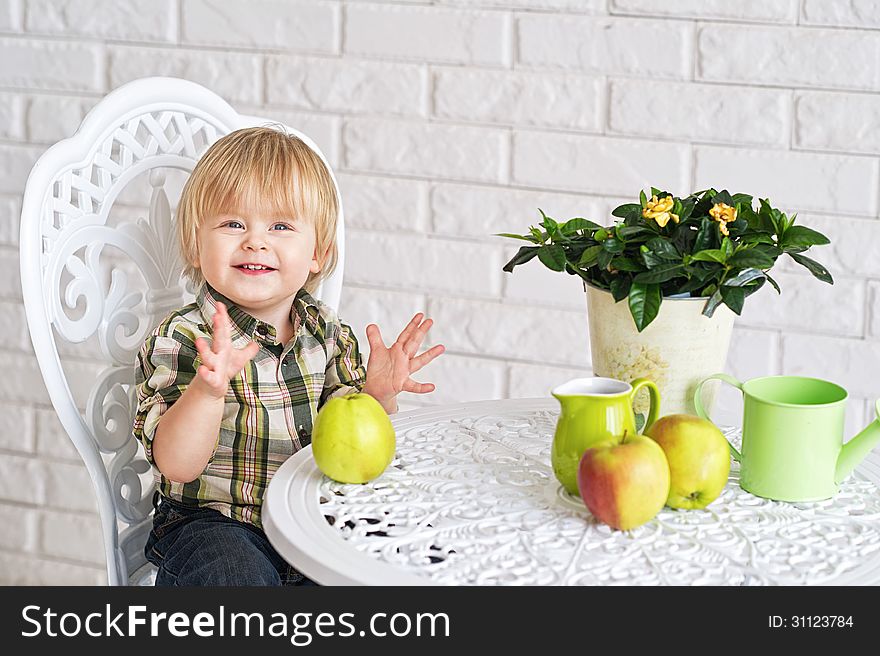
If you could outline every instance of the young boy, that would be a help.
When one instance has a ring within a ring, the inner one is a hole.
[[[136,361],[138,407],[133,430],[160,476],[154,525],[144,552],[158,570],[156,585],[267,585],[311,583],[278,556],[260,527],[261,502],[271,476],[288,457],[308,444],[317,411],[329,398],[362,391],[375,397],[389,413],[396,412],[399,392],[429,393],[435,386],[415,382],[409,377],[444,351],[443,345],[415,355],[433,321],[417,313],[390,348],[386,347],[376,325],[366,327],[371,350],[366,369],[362,364],[355,336],[331,308],[309,295],[336,264],[337,196],[333,179],[320,157],[300,139],[269,127],[238,130],[218,140],[198,162],[182,193],[177,216],[178,235],[187,276],[200,285],[196,301],[170,314],[145,341]]]

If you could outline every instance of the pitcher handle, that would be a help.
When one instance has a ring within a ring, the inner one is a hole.
[[[630,394],[631,405],[638,391],[643,388],[647,388],[650,396],[650,406],[645,425],[642,430],[646,430],[657,420],[660,406],[660,397],[659,390],[654,382],[645,378],[637,378],[631,382],[632,390]]]
[[[719,373],[706,378],[699,383],[696,389],[694,397],[694,403],[697,415],[705,420],[712,421],[705,410],[702,401],[701,393],[704,384],[712,380],[719,380],[729,384],[743,392],[743,384],[735,378],[729,375],[723,373]],[[741,453],[727,440],[731,454],[737,462],[741,462]]]

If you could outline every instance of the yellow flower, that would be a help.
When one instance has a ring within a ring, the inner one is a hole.
[[[671,212],[674,205],[673,197],[667,196],[659,200],[655,194],[642,211],[643,218],[648,219],[653,219],[661,228],[666,226],[670,219],[677,223],[679,222],[679,216]]]
[[[726,224],[735,221],[737,217],[736,209],[724,203],[716,203],[709,212],[711,217],[720,224],[719,228],[721,233],[726,236],[729,236],[729,231]]]

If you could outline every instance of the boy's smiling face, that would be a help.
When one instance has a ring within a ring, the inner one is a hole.
[[[277,327],[289,314],[293,299],[305,283],[310,273],[317,273],[320,269],[316,248],[315,230],[311,222],[263,207],[252,199],[242,199],[235,208],[205,218],[197,230],[198,255],[193,265],[200,270],[208,284],[250,314]]]

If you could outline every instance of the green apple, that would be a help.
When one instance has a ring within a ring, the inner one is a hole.
[[[357,393],[329,399],[318,412],[313,428],[312,437],[312,453],[318,468],[331,479],[345,483],[365,483],[379,476],[391,462],[395,454],[396,442],[395,432],[387,413],[378,401],[368,394]]]
[[[730,453],[727,441],[719,429],[709,421],[696,416],[684,414],[673,414],[662,417],[644,432],[663,448],[669,464],[671,481],[669,495],[666,504],[672,508],[693,509],[704,508],[718,497],[728,481],[730,466]]]
[[[628,530],[644,524],[651,519],[662,509],[669,493],[670,477],[668,465],[663,451],[656,442],[642,434],[626,434],[587,449],[581,459],[578,468],[578,485],[581,496],[590,512],[600,521],[617,529]]]

